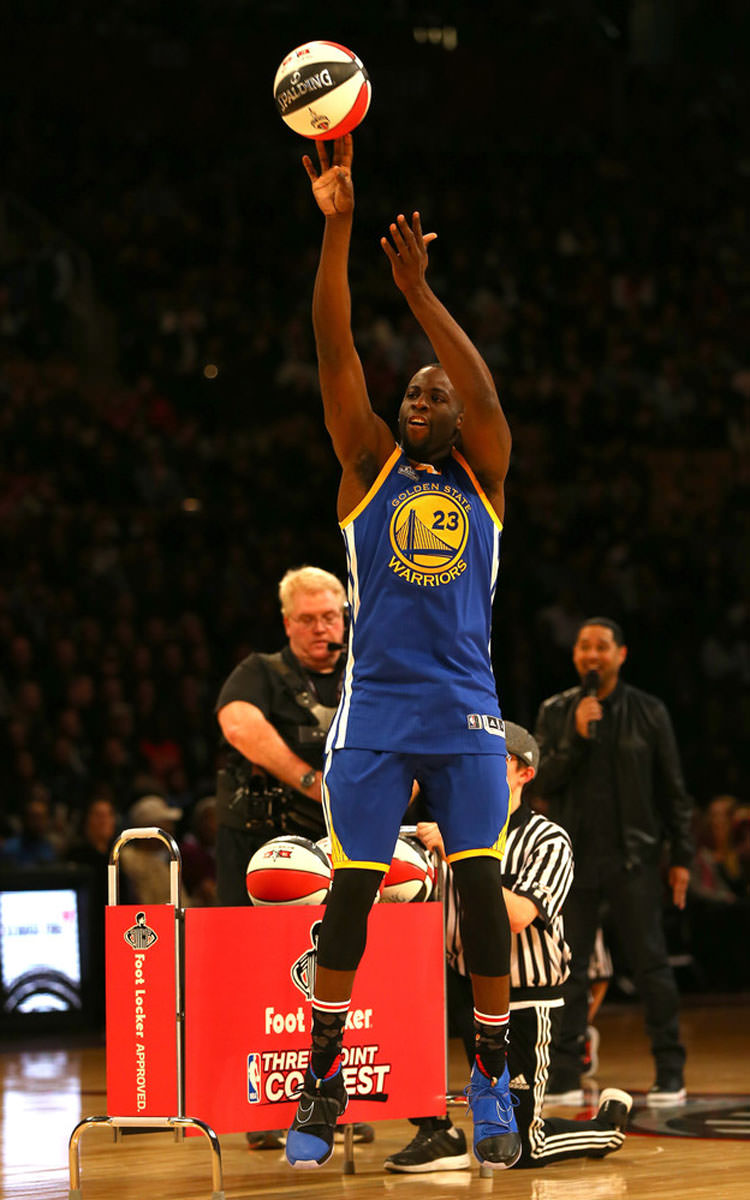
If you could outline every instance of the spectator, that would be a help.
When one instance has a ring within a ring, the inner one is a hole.
[[[66,860],[88,870],[90,879],[89,912],[91,975],[93,986],[93,1018],[101,1025],[105,1010],[105,912],[108,901],[108,874],[110,853],[117,835],[117,814],[111,799],[99,792],[89,803],[85,811],[80,833],[67,852]],[[124,904],[136,902],[127,878],[120,872],[119,902]]]
[[[6,867],[28,868],[50,865],[57,861],[58,855],[51,833],[51,807],[48,797],[37,792],[26,799],[21,809],[21,830],[19,834],[8,837],[0,849],[0,864]]]
[[[702,979],[718,990],[739,990],[750,984],[750,965],[746,948],[750,939],[750,877],[746,874],[747,862],[743,860],[746,830],[750,825],[747,815],[743,816],[736,797],[729,795],[716,795],[697,821],[697,846],[688,895],[688,915],[691,951],[699,967]]]
[[[214,796],[201,798],[196,804],[190,818],[190,829],[179,843],[182,857],[182,869],[184,884],[196,903],[207,907],[216,904],[216,835],[217,831],[216,800]]]
[[[132,889],[136,904],[164,904],[170,902],[170,852],[159,838],[136,838],[124,845],[120,854],[120,866]],[[156,794],[144,795],[133,804],[127,815],[127,827],[132,829],[154,827],[174,837],[177,823],[183,815],[181,810],[169,807],[163,796]],[[191,906],[192,900],[183,882],[180,901],[183,907]]]

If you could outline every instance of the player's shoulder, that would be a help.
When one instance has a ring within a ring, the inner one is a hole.
[[[441,460],[442,470],[449,473],[453,471],[461,477],[463,483],[473,490],[479,489],[488,496],[494,491],[498,481],[497,477],[488,472],[485,466],[461,444],[452,448],[451,452],[446,458]]]

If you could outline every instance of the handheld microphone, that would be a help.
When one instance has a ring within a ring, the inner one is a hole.
[[[587,672],[582,681],[582,687],[584,696],[596,696],[598,689],[600,680],[598,671],[592,670]],[[590,740],[596,740],[597,736],[597,721],[591,720],[588,724],[588,736]]]

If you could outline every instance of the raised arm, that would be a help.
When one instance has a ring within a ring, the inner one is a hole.
[[[317,351],[319,376],[326,425],[342,470],[338,504],[340,519],[349,514],[366,493],[394,446],[394,439],[386,424],[372,411],[360,358],[355,347],[351,326],[351,299],[348,276],[348,266],[354,206],[354,196],[351,168],[353,151],[351,135],[335,140],[331,159],[324,144],[316,143],[321,171],[316,170],[309,156],[303,156],[303,163],[312,184],[313,194],[325,218],[325,228],[313,296],[313,322]]]
[[[498,515],[502,518],[504,510],[504,482],[509,463],[511,440],[509,428],[498,398],[491,373],[484,360],[465,332],[434,293],[426,280],[428,261],[427,246],[438,235],[422,233],[420,214],[414,211],[410,225],[403,213],[390,226],[391,241],[384,237],[381,244],[391,264],[394,279],[431,344],[464,407],[464,419],[461,431],[461,450],[482,484]]]

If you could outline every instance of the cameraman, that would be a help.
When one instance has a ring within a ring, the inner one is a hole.
[[[280,652],[269,654],[253,652],[238,664],[222,686],[215,709],[226,745],[217,784],[217,903],[226,907],[249,904],[244,878],[248,861],[257,848],[275,835],[292,834],[316,840],[326,834],[320,795],[326,735],[338,704],[345,657],[343,650],[346,598],[343,586],[334,575],[315,567],[306,566],[286,572],[279,585],[281,610],[288,642]]]

